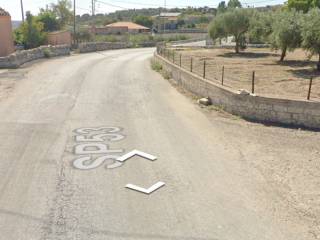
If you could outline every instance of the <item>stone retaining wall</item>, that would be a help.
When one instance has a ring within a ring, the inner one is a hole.
[[[80,53],[84,53],[91,52],[108,50],[117,49],[129,48],[128,44],[121,42],[87,42],[85,43],[80,43],[78,47]]]
[[[70,47],[66,45],[59,45],[57,46],[40,46],[40,47],[28,50],[16,51],[18,52],[13,53],[8,56],[4,57],[0,57],[0,68],[16,68],[25,63],[34,60],[46,57],[53,57],[58,56],[69,55],[70,53]]]
[[[292,126],[320,129],[320,103],[318,102],[273,98],[250,95],[242,95],[223,86],[204,79],[170,62],[159,55],[155,54],[155,60],[161,64],[165,70],[169,72],[177,83],[189,91],[199,96],[205,97],[209,97],[213,105],[221,107],[228,112],[243,117],[243,118],[256,121],[282,124]]]

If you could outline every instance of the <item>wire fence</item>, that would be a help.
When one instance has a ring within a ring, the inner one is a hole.
[[[195,56],[190,55],[182,51],[172,48],[168,48],[161,46],[157,46],[157,53],[168,60],[184,69],[193,73],[205,79],[222,85],[233,90],[237,90],[244,89],[251,93],[257,94],[261,96],[269,96],[285,98],[302,99],[316,101],[320,101],[320,74],[313,74],[305,75],[301,73],[298,77],[292,77],[289,72],[287,75],[277,75],[277,72],[266,73],[265,69],[258,69],[250,71],[240,69],[231,64],[222,65],[218,59]]]

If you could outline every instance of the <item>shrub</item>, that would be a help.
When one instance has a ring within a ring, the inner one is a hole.
[[[52,55],[52,51],[48,48],[47,48],[43,50],[44,56],[46,58],[50,58]]]
[[[163,70],[161,69],[163,69],[161,64],[158,62],[154,60],[152,60],[151,63],[151,67],[154,71],[159,72]]]

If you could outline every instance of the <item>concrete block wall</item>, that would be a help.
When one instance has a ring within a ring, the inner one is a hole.
[[[170,62],[159,55],[155,54],[155,60],[161,64],[166,71],[170,72],[174,80],[185,89],[201,97],[209,97],[214,105],[221,107],[228,112],[242,117],[246,119],[270,123],[275,123],[293,126],[320,129],[320,103],[318,102],[264,97],[260,96],[242,95],[223,86],[204,79]]]
[[[20,51],[13,53],[8,56],[4,57],[0,57],[0,68],[16,68],[27,62],[46,57],[44,56],[47,51],[50,55],[50,57],[61,56],[70,54],[70,47],[67,45],[59,45],[57,46],[42,46],[33,49]]]

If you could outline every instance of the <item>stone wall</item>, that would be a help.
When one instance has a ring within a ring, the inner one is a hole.
[[[18,51],[9,55],[5,57],[0,57],[0,68],[16,68],[23,64],[27,62],[46,57],[53,57],[58,56],[69,55],[70,53],[70,47],[66,45],[60,45],[58,46],[40,46],[40,47],[28,50]]]
[[[89,42],[85,43],[80,43],[78,47],[80,53],[84,53],[91,52],[108,50],[117,49],[129,48],[128,44],[121,42],[114,42],[116,43],[110,42]]]
[[[213,105],[219,106],[228,112],[242,117],[246,119],[269,123],[275,123],[293,126],[320,129],[320,103],[309,101],[272,98],[250,95],[242,95],[223,86],[204,79],[170,62],[159,55],[155,54],[155,60],[159,62],[166,71],[170,72],[174,80],[185,89],[199,96],[205,97],[209,97]]]

